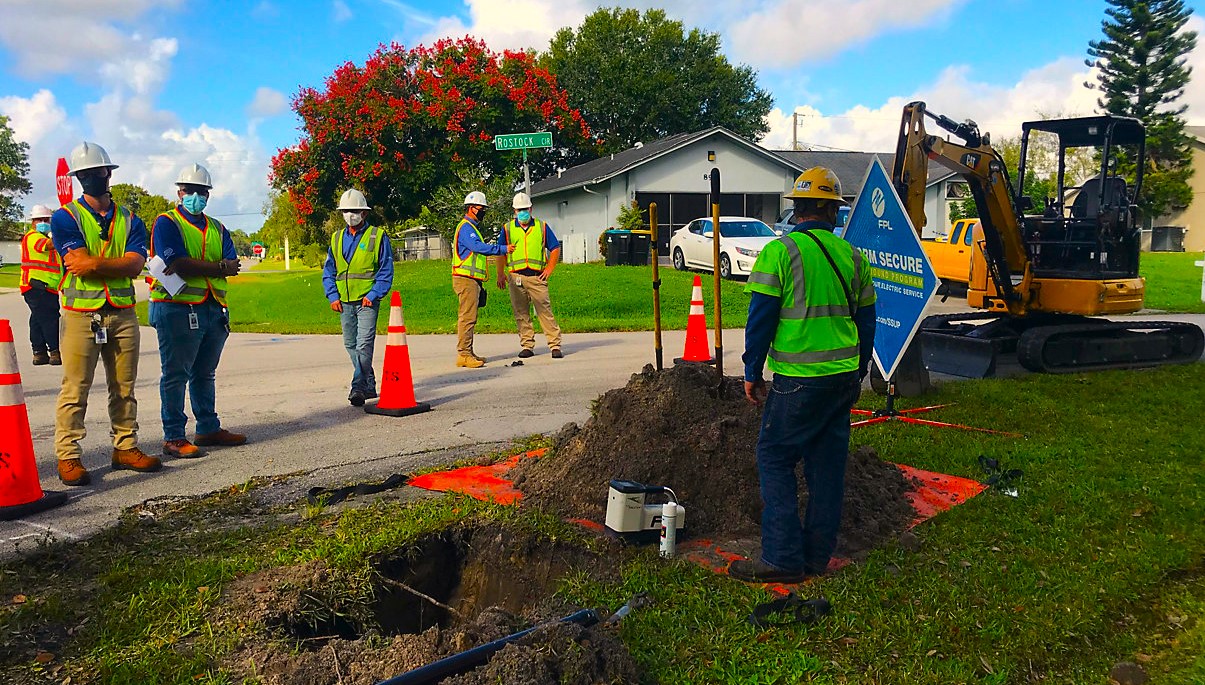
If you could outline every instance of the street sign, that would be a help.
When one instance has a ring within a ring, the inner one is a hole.
[[[535,148],[552,148],[552,132],[538,132],[535,133],[505,134],[497,135],[494,139],[496,150],[513,150]]]
[[[870,264],[877,301],[876,306],[877,323],[874,345],[874,358],[885,378],[891,380],[900,360],[910,344],[939,283],[915,230],[883,166],[876,157],[869,170],[850,215],[844,237],[867,257]]]
[[[56,185],[57,195],[60,205],[65,205],[71,202],[73,198],[73,185],[71,177],[68,175],[69,167],[65,158],[59,157],[56,169]]]
[[[251,247],[253,255],[257,257],[262,257],[265,252],[265,248],[262,243],[254,242]]]

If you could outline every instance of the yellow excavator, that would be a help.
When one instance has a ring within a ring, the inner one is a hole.
[[[967,181],[977,208],[981,235],[974,241],[967,304],[984,312],[931,316],[922,323],[919,335],[925,363],[929,370],[968,378],[1008,374],[1018,364],[1029,371],[1059,373],[1189,363],[1199,360],[1205,347],[1205,333],[1196,324],[1158,321],[1112,321],[1104,317],[1138,312],[1143,306],[1145,282],[1139,274],[1140,232],[1136,225],[1136,197],[1141,187],[1145,156],[1145,127],[1137,119],[1105,115],[1023,123],[1018,177],[1014,185],[1003,159],[973,121],[960,122],[929,112],[923,102],[912,102],[904,108],[891,179],[917,231],[925,227],[925,182],[931,160],[959,173]],[[1041,214],[1029,215],[1034,199],[1024,195],[1027,153],[1033,132],[1057,136],[1059,155],[1055,194]],[[1068,177],[1068,151],[1088,147],[1099,164],[1098,173],[1076,187]],[[926,119],[962,141],[956,142],[926,132]],[[1120,159],[1135,172],[1131,183],[1115,173]]]

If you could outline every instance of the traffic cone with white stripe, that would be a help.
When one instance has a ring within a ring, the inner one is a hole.
[[[391,305],[380,397],[376,403],[365,404],[364,411],[373,414],[399,417],[430,411],[431,407],[428,403],[419,403],[415,401],[414,389],[400,294],[395,290],[391,297]]]
[[[30,428],[18,366],[13,334],[9,320],[0,319],[0,521],[20,518],[64,504],[67,500],[66,493],[56,492],[44,493],[40,485]]]
[[[694,278],[684,352],[683,357],[674,359],[674,363],[688,362],[714,364],[708,341],[707,327],[703,297],[701,278],[696,274]]]

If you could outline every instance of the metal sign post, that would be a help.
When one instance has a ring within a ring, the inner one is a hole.
[[[1017,434],[912,418],[910,414],[926,412],[946,405],[897,410],[894,401],[898,394],[894,378],[901,360],[910,345],[939,284],[919,237],[885,169],[877,157],[870,167],[850,215],[844,238],[863,254],[869,263],[876,295],[876,331],[874,343],[874,359],[889,387],[885,410],[853,410],[854,414],[872,417],[850,424],[855,427],[893,420],[932,426],[950,427],[1008,435]]]
[[[524,192],[530,196],[531,187],[527,153],[528,148],[552,148],[552,132],[535,132],[536,133],[501,134],[494,137],[496,151],[522,149],[522,168],[524,176]]]

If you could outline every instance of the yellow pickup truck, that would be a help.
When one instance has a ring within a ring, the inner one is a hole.
[[[943,237],[922,240],[922,245],[938,277],[943,281],[949,283],[968,284],[969,277],[973,238],[978,219],[973,218],[956,220],[949,234]]]

